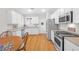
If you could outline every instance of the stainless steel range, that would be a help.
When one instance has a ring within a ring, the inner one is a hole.
[[[77,36],[79,35],[75,35],[65,31],[56,31],[54,37],[54,42],[56,49],[60,51],[64,51],[64,37],[70,37]]]

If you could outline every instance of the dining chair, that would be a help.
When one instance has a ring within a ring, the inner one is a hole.
[[[8,45],[10,44],[9,41],[9,39],[7,39],[10,35],[11,37],[12,32],[11,34],[11,31],[5,31],[1,33],[0,36],[0,45],[3,45],[3,49],[1,50],[5,51],[6,47],[7,49],[12,46]],[[11,45],[12,45],[12,44],[11,43]],[[6,49],[6,51],[7,51],[7,50]]]
[[[26,45],[28,37],[28,33],[26,32],[24,36],[22,37],[22,41],[23,40],[21,45],[20,46],[17,50],[18,51],[22,51],[22,50],[26,51]]]
[[[11,31],[5,31],[0,34],[0,38],[6,37],[11,35],[12,34]]]

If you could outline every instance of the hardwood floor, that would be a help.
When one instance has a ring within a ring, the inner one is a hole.
[[[28,51],[56,51],[56,50],[52,42],[50,41],[48,41],[48,39],[46,35],[44,34],[40,34],[38,35],[29,35],[27,40],[26,49]]]

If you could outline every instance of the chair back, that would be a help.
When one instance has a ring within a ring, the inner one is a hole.
[[[0,34],[0,38],[3,38],[11,35],[13,34],[9,31],[5,31]]]
[[[28,37],[28,33],[26,32],[24,36],[22,37],[24,44],[25,47],[27,42]]]
[[[16,50],[18,51],[22,50],[26,51],[26,45],[28,37],[28,33],[26,32],[24,36],[22,38],[22,43],[20,47],[18,47],[20,48]]]

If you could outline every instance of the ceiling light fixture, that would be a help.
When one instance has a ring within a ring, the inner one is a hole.
[[[32,12],[32,9],[28,9],[28,12]]]
[[[30,8],[29,7],[28,12],[32,12],[34,9],[35,8]]]
[[[42,9],[42,12],[46,12],[46,9]]]

